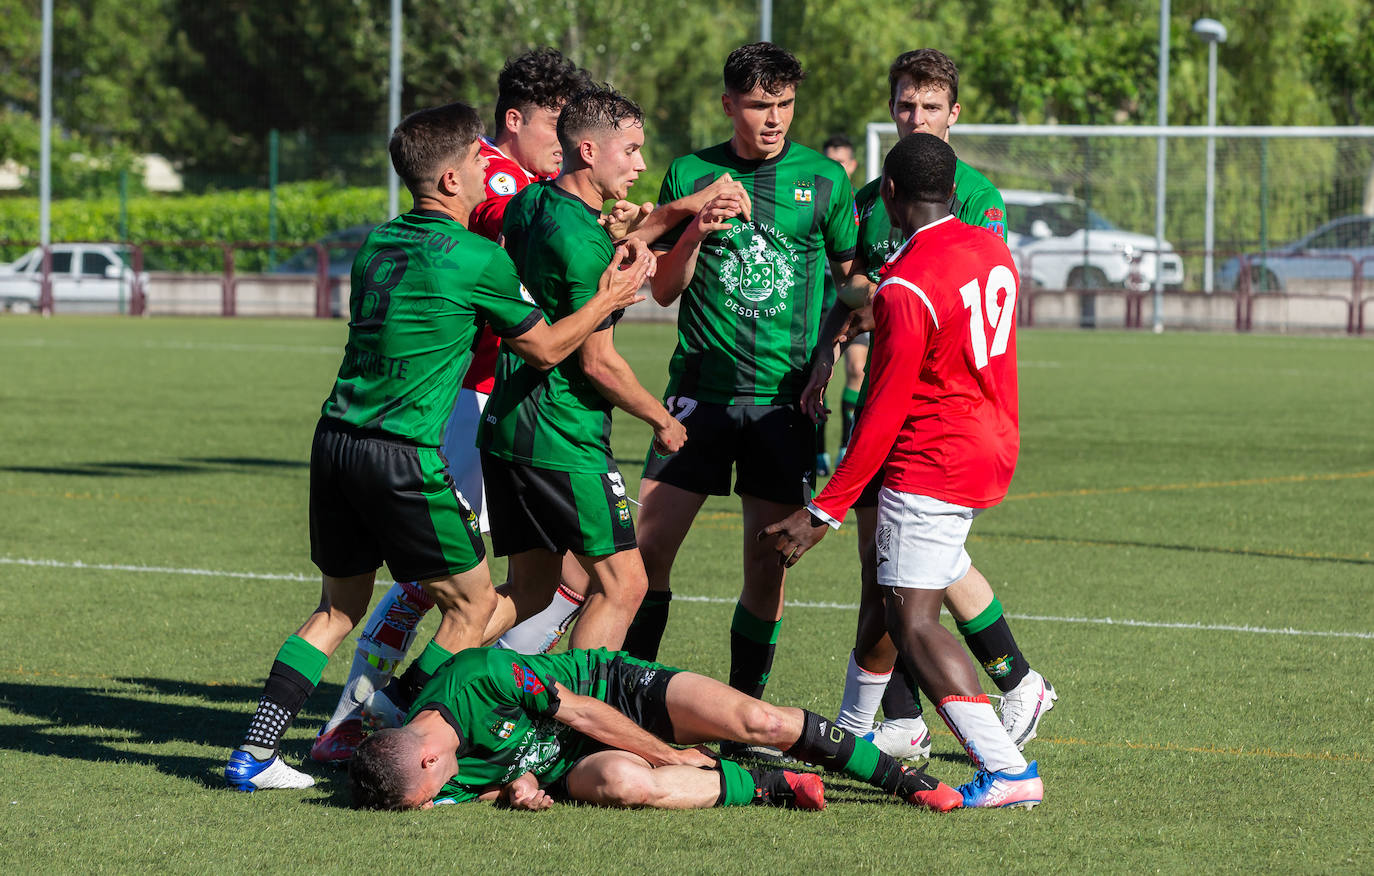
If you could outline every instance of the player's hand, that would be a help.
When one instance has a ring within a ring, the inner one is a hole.
[[[685,201],[687,206],[694,212],[698,212],[715,198],[722,195],[728,195],[741,201],[741,211],[738,215],[745,221],[749,221],[751,217],[752,203],[747,192],[742,184],[734,180],[727,172]]]
[[[656,452],[662,455],[674,453],[681,449],[687,439],[687,431],[682,422],[671,416],[667,416],[665,421],[655,428],[653,445]]]
[[[550,808],[553,804],[552,798],[539,787],[538,781],[532,773],[527,772],[515,780],[501,788],[497,802],[514,810],[539,811]]]
[[[825,406],[825,393],[834,368],[834,345],[821,343],[817,348],[808,371],[808,380],[802,391],[800,399],[801,410],[813,423],[820,424],[825,423],[831,410]]]
[[[719,761],[701,746],[684,749],[675,749],[676,755],[673,764],[697,767],[707,769],[716,769],[719,765]]]
[[[647,277],[652,277],[656,272],[658,258],[647,243],[637,238],[628,238],[621,242],[627,249],[627,262],[642,263],[647,265]]]
[[[848,342],[859,335],[872,330],[875,326],[871,305],[852,312],[845,325],[835,340],[840,343]]]
[[[624,200],[618,200],[613,206],[610,212],[601,216],[599,221],[613,240],[620,240],[638,229],[656,207],[651,201],[636,205]]]
[[[712,232],[723,231],[730,227],[729,220],[744,215],[747,210],[747,196],[741,188],[738,192],[731,190],[711,198],[697,213],[688,232],[694,239],[704,238]]]
[[[809,511],[804,508],[798,510],[783,520],[766,527],[755,536],[762,542],[772,538],[774,549],[778,552],[780,565],[790,568],[812,547],[824,537],[830,528],[823,522],[818,522]]]
[[[647,248],[642,248],[636,256],[629,244],[622,244],[616,247],[610,263],[600,278],[598,286],[598,296],[607,296],[611,311],[625,308],[646,299],[640,292],[656,262]]]

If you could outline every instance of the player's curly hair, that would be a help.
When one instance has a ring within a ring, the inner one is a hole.
[[[353,809],[402,810],[413,808],[407,801],[410,791],[411,777],[403,766],[411,757],[416,747],[412,736],[398,728],[378,730],[363,740],[356,750],[349,764],[349,780]]]
[[[952,59],[932,47],[902,53],[889,67],[890,103],[895,102],[896,90],[899,82],[904,76],[910,78],[918,89],[943,86],[948,89],[951,108],[957,102],[959,75],[957,67]]]
[[[916,132],[900,140],[889,152],[884,160],[883,175],[892,181],[894,192],[899,200],[932,203],[947,203],[954,184],[956,165],[956,157],[952,148],[940,138],[926,132]]]
[[[806,77],[800,61],[788,51],[770,42],[757,42],[737,48],[727,57],[723,77],[726,90],[736,94],[747,94],[760,86],[767,94],[776,95],[781,93],[790,85],[795,86]]]
[[[509,109],[516,109],[527,115],[531,108],[537,106],[556,111],[578,93],[594,85],[589,74],[553,48],[542,47],[508,60],[498,75],[498,94],[495,113],[495,130],[499,131],[505,127],[505,116]]]
[[[557,135],[567,163],[568,157],[575,155],[581,138],[593,132],[613,130],[625,123],[642,126],[644,115],[639,105],[607,85],[583,90],[568,101],[560,115],[557,125]]]
[[[456,102],[445,105],[416,111],[401,121],[391,136],[389,150],[394,169],[410,191],[417,196],[427,193],[445,164],[457,162],[471,145],[483,132],[483,125],[476,111],[467,104]]]

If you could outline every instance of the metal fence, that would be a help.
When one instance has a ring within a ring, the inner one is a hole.
[[[1298,128],[1014,126],[960,124],[951,129],[951,143],[962,159],[985,174],[1007,196],[1009,241],[1029,284],[1023,292],[1032,319],[1049,318],[1077,324],[1140,324],[1140,294],[1149,289],[1151,321],[1198,327],[1363,329],[1366,281],[1374,278],[1374,128]],[[879,175],[882,156],[896,139],[895,124],[869,125],[866,156],[869,178]],[[1029,307],[1036,295],[1069,292],[1077,298],[1059,310]],[[1165,207],[1162,239],[1156,244],[1155,213],[1161,188]],[[1199,293],[1224,297],[1236,306],[1182,301]],[[1177,258],[1182,274],[1174,279],[1153,268]],[[1156,174],[1156,156],[1162,142],[1168,171],[1162,185]],[[1208,190],[1213,191],[1213,244],[1207,247]],[[1215,144],[1215,172],[1208,177],[1208,139]],[[1050,221],[1036,226],[1037,215]]]

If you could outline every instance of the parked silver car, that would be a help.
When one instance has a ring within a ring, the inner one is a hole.
[[[1295,241],[1268,252],[1246,255],[1252,291],[1288,291],[1296,285],[1303,292],[1324,286],[1353,284],[1357,264],[1363,262],[1362,275],[1367,280],[1374,279],[1374,216],[1355,215],[1334,219]],[[1217,285],[1223,289],[1236,289],[1242,272],[1241,258],[1232,258],[1222,264],[1218,272]]]
[[[111,243],[52,243],[51,272],[53,302],[56,309],[114,311],[128,306],[134,291],[134,272],[128,264],[128,249]],[[42,284],[42,250],[36,247],[10,264],[0,266],[0,305],[11,311],[25,312],[39,308]]]

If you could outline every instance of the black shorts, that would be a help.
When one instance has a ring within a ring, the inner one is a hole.
[[[540,468],[506,460],[484,451],[481,458],[493,552],[500,557],[541,549],[557,553],[568,551],[581,556],[601,557],[638,547],[623,476],[617,471],[599,474],[570,472]]]
[[[811,500],[816,454],[816,426],[794,405],[723,405],[670,396],[664,403],[687,428],[687,441],[679,452],[662,456],[651,445],[647,457],[643,476],[695,493],[728,495],[732,466],[736,473],[734,492],[781,504],[802,506]]]
[[[456,489],[440,449],[419,446],[379,431],[358,429],[332,418],[322,418],[317,425],[311,451],[309,516],[312,560],[325,575],[342,578],[375,571],[384,561],[397,581],[429,580],[469,571],[483,561],[485,553],[477,518]]]
[[[883,484],[884,471],[880,469],[867,484],[852,507],[857,508],[877,508],[879,492]]]

